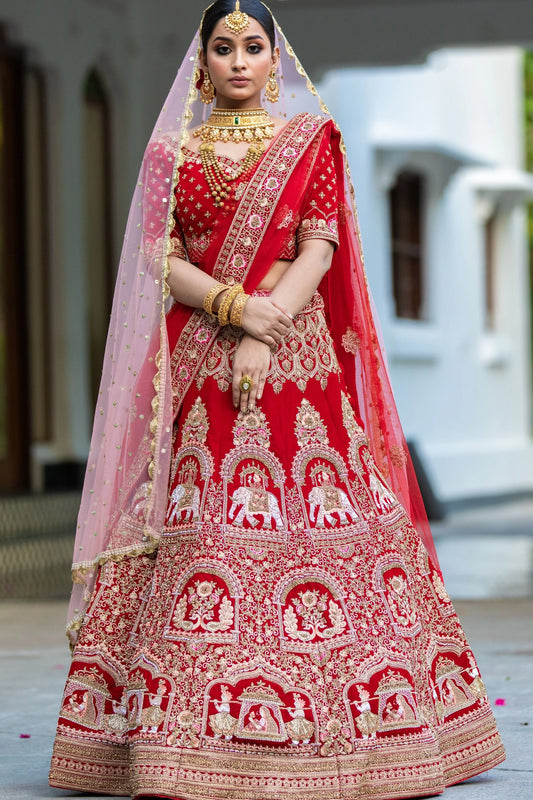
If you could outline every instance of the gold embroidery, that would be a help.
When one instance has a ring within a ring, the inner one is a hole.
[[[322,389],[326,389],[329,376],[340,372],[333,344],[322,313],[323,301],[320,295],[316,294],[310,302],[295,319],[293,327],[271,356],[271,364],[267,378],[275,393],[280,393],[287,381],[294,382],[303,393],[310,379],[318,380]],[[232,381],[232,371],[231,367],[234,350],[243,333],[229,327],[220,331],[211,349],[198,371],[196,378],[196,386],[200,390],[206,379],[212,377],[216,379],[219,389],[224,392],[228,390]]]

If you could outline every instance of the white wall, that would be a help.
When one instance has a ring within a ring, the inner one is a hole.
[[[533,462],[525,212],[511,188],[517,180],[533,190],[533,180],[519,173],[523,160],[522,121],[523,117],[522,58],[520,50],[508,48],[484,51],[443,51],[432,55],[427,64],[418,67],[338,70],[327,74],[320,87],[323,97],[342,128],[346,140],[358,199],[368,273],[381,320],[396,397],[407,437],[418,443],[439,495],[445,500],[533,489]],[[398,170],[411,166],[424,172],[428,182],[426,237],[427,249],[425,321],[396,320],[392,292],[388,200],[388,191]],[[482,214],[490,199],[500,202],[496,329],[487,333],[484,316],[484,248]],[[479,192],[479,168],[483,166],[484,181],[492,185],[504,169],[508,174],[499,191]]]

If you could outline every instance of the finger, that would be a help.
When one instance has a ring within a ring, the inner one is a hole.
[[[275,307],[277,309],[289,320],[289,324],[294,320],[294,316],[287,310],[285,308],[274,301],[271,301],[272,303]]]
[[[246,393],[240,392],[240,408],[241,412],[246,413],[248,410],[248,401],[249,393]]]
[[[248,410],[254,410],[257,402],[260,398],[259,390],[264,384],[266,373],[262,368],[251,373],[253,375],[252,382],[252,387],[249,394],[248,401]]]
[[[258,381],[257,392],[256,396],[258,401],[262,399],[264,389],[266,381],[266,373],[265,375],[261,375]]]
[[[238,377],[234,374],[232,384],[232,394],[233,404],[235,408],[238,408],[240,403],[240,398],[241,394],[239,385],[241,380],[242,376]]]

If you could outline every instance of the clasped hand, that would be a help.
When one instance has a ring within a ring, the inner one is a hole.
[[[247,301],[242,318],[242,326],[245,333],[236,349],[233,360],[232,392],[234,405],[244,412],[254,408],[257,400],[261,400],[270,364],[271,348],[276,347],[292,326],[292,317],[268,298],[256,297],[251,296]],[[247,394],[240,390],[240,381],[245,374],[252,379],[252,388]]]
[[[268,297],[257,297],[251,296],[247,301],[243,312],[241,324],[244,330],[255,338],[271,347],[277,346],[293,324],[291,315],[279,306]]]

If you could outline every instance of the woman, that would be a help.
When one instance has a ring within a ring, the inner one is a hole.
[[[149,145],[128,222],[78,531],[70,634],[75,652],[62,706],[51,771],[52,786],[136,797],[266,800],[303,796],[308,800],[411,797],[435,794],[502,761],[503,750],[472,653],[444,588],[396,412],[368,297],[343,144],[336,128],[267,8],[257,0],[217,0],[207,11],[162,112]],[[263,91],[274,107],[271,115],[262,106]],[[391,707],[410,711],[391,717]]]

